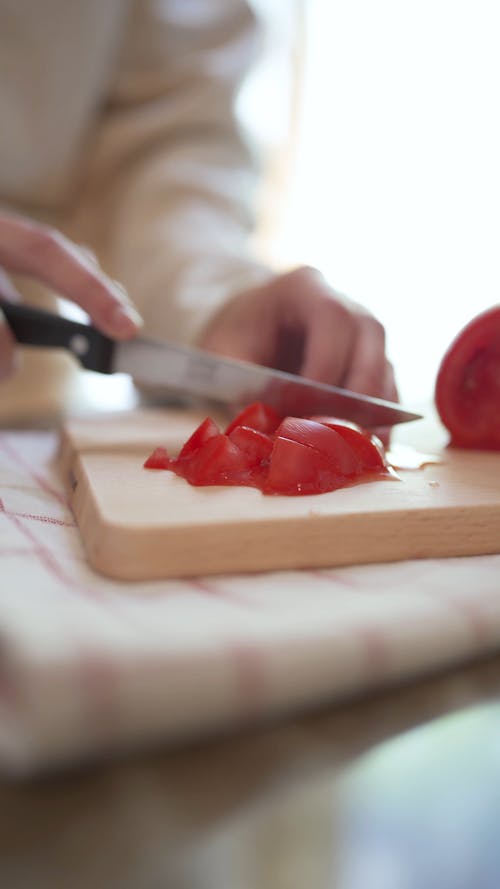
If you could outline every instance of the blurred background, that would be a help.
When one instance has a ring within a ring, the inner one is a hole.
[[[309,263],[319,267],[337,289],[369,307],[386,325],[390,355],[396,367],[402,398],[410,403],[431,398],[437,365],[451,339],[474,314],[500,300],[500,116],[498,112],[500,81],[499,27],[500,8],[496,0],[421,0],[417,3],[394,0],[306,0],[300,5],[292,0],[256,1],[274,21],[275,32],[286,46],[291,8],[295,7],[297,39],[288,55],[290,70],[295,70],[295,92],[290,110],[295,143],[275,172],[285,197],[268,247],[279,264]],[[274,74],[264,67],[245,100],[271,141],[284,124],[275,108],[287,109],[286,97],[280,98],[280,63],[274,54]],[[284,70],[288,61],[284,52],[281,65]]]

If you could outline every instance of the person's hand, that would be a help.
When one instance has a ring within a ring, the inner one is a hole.
[[[319,272],[312,268],[304,267],[276,277],[258,287],[240,293],[227,302],[212,319],[200,338],[199,345],[204,348],[228,356],[299,374],[314,380],[344,387],[357,392],[394,401],[398,398],[392,367],[385,354],[385,333],[381,323],[363,307],[334,292]]]
[[[10,281],[7,272],[27,276],[47,286],[58,295],[73,301],[87,312],[96,326],[103,332],[116,339],[127,339],[135,335],[142,323],[140,317],[119,285],[106,277],[86,250],[78,247],[57,231],[20,216],[0,211],[0,295],[6,299],[17,300],[19,296]],[[15,341],[0,311],[0,378],[9,375],[15,364]]]

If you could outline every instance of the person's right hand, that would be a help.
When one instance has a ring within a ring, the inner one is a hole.
[[[11,213],[0,211],[0,296],[15,301],[20,298],[8,277],[8,272],[29,277],[47,286],[55,293],[76,303],[88,313],[95,326],[112,338],[119,339],[133,338],[143,321],[118,284],[105,276],[86,250],[77,246],[59,232],[29,219]],[[0,378],[8,376],[15,366],[15,341],[0,310]]]

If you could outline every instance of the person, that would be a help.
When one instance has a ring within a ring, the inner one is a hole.
[[[196,344],[209,350],[279,368],[390,400],[398,398],[392,369],[386,355],[384,329],[368,309],[335,292],[317,270],[305,267],[277,272],[256,259],[250,247],[255,217],[255,192],[259,164],[258,153],[238,119],[236,104],[239,88],[261,51],[261,24],[254,8],[245,0],[94,0],[69,4],[63,0],[0,0],[0,111],[2,122],[0,151],[0,294],[6,299],[19,299],[16,281],[30,279],[81,306],[100,329],[117,339],[134,336],[141,327],[158,337]],[[16,345],[5,321],[0,324],[0,377],[5,377],[15,369]]]

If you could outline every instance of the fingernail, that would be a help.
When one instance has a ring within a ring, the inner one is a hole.
[[[112,320],[113,327],[117,333],[124,333],[122,334],[134,333],[143,326],[144,322],[141,316],[132,305],[120,303],[113,311]]]

